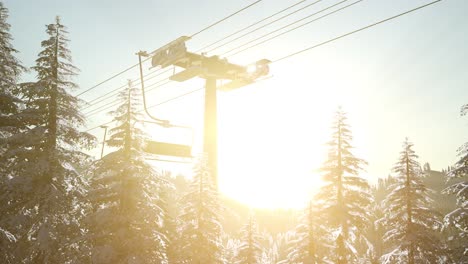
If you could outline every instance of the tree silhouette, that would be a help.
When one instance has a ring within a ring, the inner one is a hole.
[[[437,216],[437,212],[431,209],[431,200],[429,196],[430,191],[422,182],[423,176],[420,165],[417,161],[418,157],[413,150],[413,144],[406,139],[403,145],[403,149],[398,160],[393,169],[395,176],[396,182],[389,187],[391,191],[383,202],[385,215],[382,220],[385,225],[391,227],[384,235],[384,242],[390,245],[391,251],[381,257],[381,260],[385,263],[399,263],[403,262],[411,264],[418,263],[442,263],[444,254],[444,250],[441,242],[435,234],[435,229],[440,228],[441,224]]]
[[[336,113],[332,128],[333,132],[332,139],[328,144],[329,148],[328,157],[322,168],[324,185],[320,190],[316,197],[318,201],[317,205],[324,218],[324,222],[329,229],[330,234],[333,234],[333,240],[334,248],[331,256],[336,263],[346,263],[355,261],[360,257],[356,249],[356,245],[363,237],[363,231],[368,223],[368,213],[366,210],[372,200],[370,194],[370,190],[367,181],[359,176],[359,172],[363,170],[362,166],[366,164],[365,161],[354,156],[351,151],[352,149],[351,143],[352,137],[350,127],[347,123],[347,117],[340,107]]]

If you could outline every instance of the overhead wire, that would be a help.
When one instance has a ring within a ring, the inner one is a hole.
[[[217,25],[230,18],[263,1],[264,0],[258,0],[254,2],[229,15],[211,24],[195,33],[190,36],[192,38],[201,33]],[[123,70],[116,74],[115,74],[108,78],[89,88],[84,91],[83,91],[76,95],[77,97],[82,95],[90,91],[119,76],[125,73],[138,66],[139,66],[139,62]],[[146,59],[141,62],[145,62],[148,60],[152,58],[150,57]]]
[[[148,109],[156,107],[169,102],[179,99],[188,95],[204,89],[204,87],[202,87],[182,94],[175,97],[173,97],[162,102],[149,106],[148,105]]]
[[[111,80],[125,73],[138,66],[140,64],[135,64],[120,72],[106,79],[82,92],[74,96],[78,97],[94,89]],[[150,57],[142,61],[145,62],[152,58]]]
[[[230,18],[253,6],[263,1],[264,0],[258,0],[248,5],[233,13],[213,23],[206,27],[191,35],[190,38],[192,38],[197,35],[211,28],[216,25],[217,25]]]
[[[243,8],[212,24],[195,33],[190,36],[192,38],[197,35],[203,32],[224,21],[255,5],[259,3],[264,0],[258,0]],[[90,91],[111,80],[117,77],[122,74],[123,74],[140,65],[141,61],[140,63],[133,65],[122,71],[93,86],[75,96],[80,96]],[[100,98],[106,96],[115,91],[115,90],[111,91],[111,92],[101,96]],[[151,57],[147,58],[141,62],[145,62],[151,58]],[[100,126],[87,130],[87,132],[93,129],[100,127]],[[116,90],[124,88],[125,86],[122,87],[117,89]],[[148,108],[155,107],[154,105]],[[108,124],[112,122],[112,121],[109,122],[105,124]],[[97,109],[96,109],[92,111],[97,111]],[[116,105],[111,105],[114,106]]]
[[[302,0],[281,10],[252,24],[229,35],[223,38],[204,47],[203,49],[218,43],[223,40],[254,26],[259,24],[264,21],[290,9],[308,0]],[[87,106],[85,106],[82,110],[88,109],[96,103],[100,103],[109,99],[116,95],[118,92],[118,90],[123,90],[126,86],[126,84],[123,85],[93,99],[93,100],[89,101]],[[305,6],[274,21],[270,22],[262,27],[263,28],[289,16],[315,4],[316,2]],[[171,69],[162,72],[156,75],[157,76],[161,75],[164,73],[171,71]],[[138,85],[140,82],[140,77],[132,81],[138,81]],[[257,29],[248,33],[249,35],[260,28]],[[156,73],[162,70],[162,69],[151,73],[149,74]],[[149,75],[148,73],[145,77]],[[322,0],[316,1],[318,2]],[[202,49],[198,50],[199,51]],[[148,80],[150,79],[145,79]]]
[[[78,97],[92,90],[109,81],[127,72],[137,66],[139,65],[137,64],[132,66],[131,66],[124,70],[110,77],[91,87],[80,93],[74,96]]]
[[[436,0],[409,10],[390,17],[371,24],[353,31],[347,33],[328,40],[317,44],[298,51],[292,53],[277,59],[273,60],[272,63],[275,63],[300,54],[310,50],[324,45],[340,39],[351,35],[365,30],[378,25],[389,21],[400,17],[405,15],[419,10],[424,8],[435,4],[442,1],[443,0]]]
[[[148,106],[147,109],[149,109],[154,108],[159,106],[179,99],[186,96],[202,90],[205,88],[203,87],[201,87],[193,90],[171,98],[153,105]],[[113,122],[114,121],[110,121],[106,123],[105,123],[87,130],[85,131],[88,132],[95,129],[100,127],[101,126],[109,124]],[[141,111],[142,110],[138,111],[141,112]]]
[[[118,105],[120,101],[117,97],[116,99],[103,105],[91,110],[84,114],[85,115],[88,117],[92,116],[101,112],[105,111],[114,107]],[[156,89],[166,85],[170,83],[172,81],[166,79],[162,79],[157,82],[152,84],[147,87],[152,87],[152,88],[147,90],[147,92],[152,91]],[[158,85],[155,85],[159,83],[162,83]]]
[[[98,104],[111,98],[116,95],[121,91],[126,88],[128,84],[123,85],[116,88],[111,90],[104,94],[99,96],[88,102],[86,103],[89,104],[81,109],[85,110],[93,106],[94,103]],[[172,70],[170,69],[167,70],[162,72],[156,71],[151,72],[145,75],[144,77],[146,77],[155,73],[159,73],[145,80],[150,80],[170,71]],[[134,81],[136,85],[141,83],[140,82],[140,78],[135,78],[137,79],[132,80],[133,83]],[[101,99],[103,100],[98,100]]]
[[[420,6],[419,6],[409,10],[387,18],[373,23],[361,28],[352,31],[320,43],[314,45],[298,51],[289,54],[274,60],[270,63],[276,63],[297,55],[313,49],[327,44],[338,40],[351,35],[365,30],[381,24],[408,14],[414,12],[442,1],[443,0],[436,0]],[[149,108],[153,108],[158,106],[178,99],[201,90],[205,87],[203,87],[196,89],[180,95],[154,105],[147,107]],[[111,123],[112,121],[106,123],[99,126],[94,127],[86,131],[87,132],[94,129],[98,128],[103,125]]]
[[[258,21],[251,24],[224,37],[218,40],[199,49],[195,52],[198,52],[217,44],[235,35],[248,29],[265,21],[271,18],[288,10],[307,1],[308,0],[302,0],[281,10]],[[212,48],[211,50],[205,52],[209,52],[213,50]]]
[[[233,39],[230,40],[230,42],[233,42],[243,38],[244,37],[249,35],[268,26],[273,24],[286,18],[298,12],[306,9],[306,8],[314,6],[316,4],[321,2],[323,0],[318,0],[316,1],[311,3],[303,7],[292,12],[274,20],[262,26],[256,28]],[[208,53],[215,50],[220,48],[229,44],[229,42],[222,44],[215,47],[205,52],[207,52]]]
[[[202,90],[206,87],[203,86],[198,88],[184,93],[174,97],[168,99],[158,103],[148,106],[147,109],[149,109],[154,108],[167,103],[177,100],[184,97]],[[114,121],[109,121],[109,122],[102,124],[99,126],[94,127],[86,131],[87,132],[94,129],[98,128],[101,126],[109,124],[113,122]],[[255,82],[257,83],[265,80],[267,79],[261,79],[257,81]],[[142,110],[139,110],[138,113],[142,112]]]
[[[213,45],[219,42],[256,25],[264,21],[290,9],[308,0],[303,0],[291,5],[275,13],[256,22],[233,33],[213,43],[206,46],[202,49]],[[86,110],[93,106],[94,103],[98,104],[109,99],[114,96],[118,93],[117,91],[125,88],[127,84],[121,86],[106,93],[88,102],[88,106],[85,107],[81,110]],[[313,5],[323,0],[321,0],[314,2],[305,6],[277,19],[266,24],[261,27],[242,35],[242,37],[252,33],[261,28],[267,27],[268,26],[295,13]],[[166,70],[157,75],[161,75],[171,70],[172,69]],[[138,81],[139,84],[141,79],[138,78],[133,81]],[[227,44],[226,42],[223,46]],[[102,100],[98,100],[102,98]],[[216,47],[219,48],[220,46]],[[148,80],[150,79],[145,79]]]
[[[98,100],[99,99],[119,90],[126,87],[128,85],[126,84],[107,92],[106,94],[101,95],[90,101],[87,103],[92,103]],[[148,80],[161,75],[165,73],[170,71],[170,69],[167,70],[162,72],[161,72],[158,70],[150,72],[144,76],[145,78],[156,73],[159,73],[154,76],[147,79]],[[140,80],[140,78],[136,78],[131,81],[139,84]]]
[[[302,0],[279,11],[250,25],[227,36],[222,39],[215,42],[205,47],[207,47],[220,41],[236,34],[242,31],[260,23],[274,16],[292,8],[308,0]],[[277,19],[268,23],[268,24],[262,26],[241,36],[243,37],[254,32],[259,29],[270,25],[295,13],[313,5],[321,1],[323,1],[319,0],[300,8]],[[110,99],[109,97],[114,96],[118,93],[115,91],[123,89],[127,86],[124,85],[111,91],[96,98],[89,102],[89,104],[96,104],[106,100]],[[89,105],[85,107],[84,106],[83,110],[90,108],[93,105]],[[167,72],[171,70],[170,69],[166,70],[157,75],[159,75]],[[133,81],[140,81],[138,78]],[[108,98],[104,98],[102,97],[109,96]],[[98,99],[103,98],[102,100],[98,100]],[[150,79],[145,79],[148,80]]]
[[[304,17],[286,25],[274,30],[254,39],[244,43],[225,52],[221,55],[226,55],[232,52],[248,45],[275,33],[287,28],[291,26],[314,16],[349,1],[350,0],[343,0]],[[229,56],[233,56],[239,53],[264,43],[268,41],[276,38],[290,32],[303,27],[319,20],[326,17],[338,12],[364,1],[365,0],[359,0],[352,3],[342,7],[324,15],[306,22],[298,26],[276,35],[272,37],[241,50],[229,55]]]
[[[118,105],[118,100],[114,100],[113,102],[105,104],[105,105],[95,109],[87,113],[88,117],[99,113],[108,109],[110,109]],[[272,33],[274,33],[284,28],[311,17],[319,13],[327,10],[345,2],[349,0],[344,0],[337,3],[319,11],[305,17],[287,25],[281,28],[267,34],[268,35]],[[303,10],[307,7],[311,6],[321,1],[321,0],[314,2],[288,14],[267,24],[262,26],[263,27],[269,26],[280,19],[283,19],[301,10]],[[360,0],[356,2],[343,8],[337,10],[332,13],[335,13],[341,10],[359,2],[363,1],[364,0]],[[296,3],[282,10],[286,10],[291,8],[292,7],[297,5],[299,3]],[[240,51],[236,53],[236,54],[241,52],[245,50]],[[185,96],[185,94],[184,94],[180,96],[181,97]],[[249,32],[253,34],[254,31]],[[154,89],[152,89],[147,90],[150,91]],[[276,13],[281,13],[281,11]],[[265,36],[265,35],[261,37],[259,37],[261,38]],[[177,98],[179,98],[180,97],[178,95]],[[255,39],[254,41],[258,39],[260,38]],[[250,43],[249,41],[247,44]],[[150,87],[149,85],[147,88]],[[299,2],[300,3],[304,1]]]
[[[106,122],[104,123],[94,127],[88,129],[83,132],[88,132],[101,127],[112,123],[113,121],[114,123],[114,120],[110,120],[112,121]]]
[[[117,97],[116,99],[112,101],[100,106],[85,113],[83,114],[88,117],[88,118],[96,114],[107,110],[119,104],[120,101]]]

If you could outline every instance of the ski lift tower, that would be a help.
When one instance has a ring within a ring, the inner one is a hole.
[[[152,57],[152,67],[159,67],[164,68],[172,65],[185,69],[180,72],[173,74],[169,79],[174,81],[183,82],[192,78],[197,77],[205,79],[205,92],[203,150],[207,156],[209,168],[215,184],[218,189],[217,166],[217,89],[224,91],[228,91],[242,87],[253,83],[260,78],[267,75],[269,71],[268,65],[271,61],[264,59],[260,60],[248,66],[243,66],[231,63],[224,59],[217,56],[206,56],[206,54],[199,54],[188,52],[185,43],[191,37],[183,36],[175,40],[149,54],[145,52],[138,53],[139,56]],[[227,83],[219,87],[217,85],[217,80],[227,80]]]

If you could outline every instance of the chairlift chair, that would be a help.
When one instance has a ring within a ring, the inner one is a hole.
[[[136,53],[139,57],[140,76],[143,100],[143,104],[145,112],[152,121],[144,120],[138,120],[138,122],[155,124],[162,127],[170,129],[179,128],[191,130],[191,142],[189,145],[151,140],[147,140],[143,150],[149,154],[156,155],[156,157],[148,157],[147,160],[154,160],[171,162],[186,163],[191,161],[186,161],[187,159],[191,160],[192,156],[192,150],[194,135],[193,129],[190,127],[172,124],[167,120],[160,119],[153,116],[148,110],[145,94],[142,63],[141,56],[147,55],[143,52]],[[169,54],[177,57],[179,52],[168,51],[165,47],[161,52],[162,56]],[[183,42],[185,39],[183,38],[177,41],[183,43],[176,45],[184,52],[184,46]],[[176,160],[166,159],[169,157],[177,158]],[[161,158],[158,156],[163,156],[166,158]]]
[[[192,157],[192,148],[194,139],[194,135],[193,128],[187,126],[183,126],[179,125],[169,124],[170,125],[161,126],[166,129],[181,129],[188,130],[190,134],[190,144],[183,144],[171,142],[167,142],[154,140],[150,139],[146,139],[144,144],[143,151],[149,154],[149,156],[145,158],[148,160],[153,160],[171,162],[183,163],[187,163],[191,161]],[[159,122],[143,120],[138,120],[138,122],[145,123],[151,123],[160,126],[162,125]]]

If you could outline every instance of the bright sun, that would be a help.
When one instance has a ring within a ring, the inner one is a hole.
[[[339,105],[345,105],[348,109],[353,101],[359,102],[352,92],[355,88],[346,81],[352,79],[350,73],[342,72],[332,58],[324,54],[313,57],[316,63],[307,64],[293,60],[285,64],[275,65],[275,71],[283,74],[237,90],[218,94],[219,168],[219,185],[222,192],[229,196],[253,207],[272,208],[298,208],[304,206],[323,183],[319,171],[321,165],[327,156],[327,143],[330,139],[330,128],[333,115]],[[346,76],[346,78],[336,78],[336,76]]]
[[[307,203],[311,193],[315,191],[321,183],[320,176],[317,172],[323,157],[325,139],[329,130],[313,126],[318,123],[308,118],[315,118],[306,113],[310,110],[305,101],[297,98],[292,98],[273,82],[264,81],[264,85],[258,85],[224,94],[219,94],[219,182],[220,190],[228,196],[254,207],[271,208],[298,208]]]
[[[318,169],[326,156],[326,143],[329,139],[331,117],[337,105],[329,103],[334,99],[333,90],[325,88],[337,85],[333,83],[306,84],[303,80],[294,82],[294,77],[272,78],[250,86],[228,92],[218,92],[218,178],[220,191],[229,197],[253,207],[268,208],[300,208],[308,202],[311,193],[315,192],[322,183]],[[196,139],[201,139],[203,119],[203,112],[192,111],[195,109],[203,109],[203,93],[198,99],[190,98],[178,105],[184,105],[184,109],[178,108],[161,108],[158,113],[173,117],[175,113],[180,113],[180,123],[193,125]],[[314,87],[324,87],[317,95],[317,89],[310,89],[307,85]],[[200,152],[195,145],[194,154]],[[323,78],[330,80],[330,76],[323,76]]]

